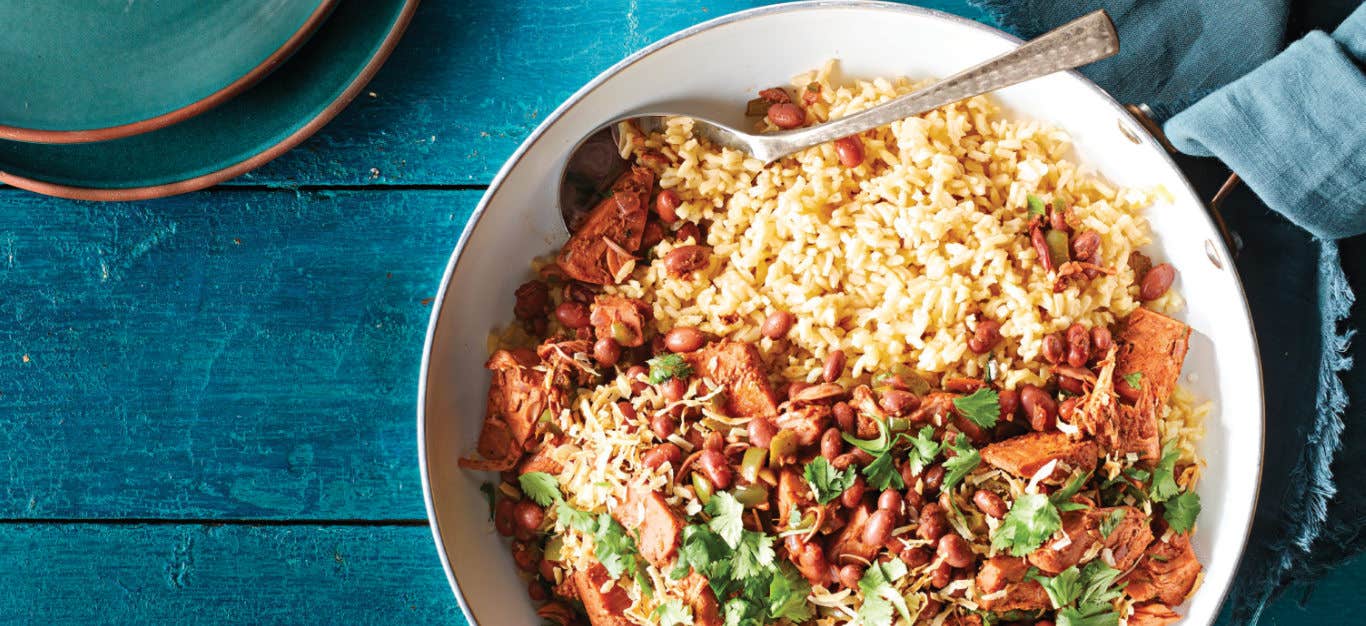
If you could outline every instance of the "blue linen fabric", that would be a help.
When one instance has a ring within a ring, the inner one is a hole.
[[[1366,547],[1366,425],[1352,422],[1349,398],[1366,398],[1366,374],[1352,369],[1354,329],[1366,322],[1366,314],[1353,309],[1354,291],[1366,274],[1366,185],[1366,7],[1357,0],[1304,2],[1279,0],[971,0],[1009,30],[1028,38],[1097,8],[1105,8],[1114,19],[1121,38],[1121,54],[1081,70],[1124,102],[1149,104],[1176,148],[1189,156],[1177,160],[1198,188],[1211,195],[1231,167],[1250,188],[1233,194],[1224,204],[1224,216],[1241,241],[1237,262],[1254,315],[1266,384],[1267,443],[1260,500],[1252,534],[1230,600],[1233,622],[1255,623],[1267,601],[1291,584],[1306,583]]]

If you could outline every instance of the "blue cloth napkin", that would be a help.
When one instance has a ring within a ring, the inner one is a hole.
[[[1366,546],[1366,426],[1349,407],[1349,398],[1366,398],[1366,373],[1352,369],[1352,335],[1366,315],[1353,309],[1354,289],[1366,273],[1366,171],[1366,8],[1357,0],[1084,0],[972,0],[1006,28],[1027,39],[1094,9],[1105,8],[1115,20],[1121,39],[1121,54],[1082,71],[1124,102],[1149,104],[1176,148],[1191,157],[1178,160],[1196,186],[1209,195],[1227,174],[1224,164],[1240,175],[1250,190],[1234,194],[1222,205],[1226,221],[1242,242],[1237,262],[1253,311],[1266,382],[1267,442],[1261,494],[1253,534],[1230,599],[1233,622],[1255,624],[1265,603],[1290,584],[1307,583]]]

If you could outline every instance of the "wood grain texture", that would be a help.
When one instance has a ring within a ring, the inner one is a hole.
[[[552,111],[583,84],[631,53],[676,31],[736,11],[773,3],[760,0],[611,0],[557,3],[529,0],[474,2],[436,0],[422,3],[403,41],[367,91],[326,128],[298,148],[257,171],[230,183],[281,186],[341,184],[487,184],[515,148]],[[962,0],[922,0],[913,4],[979,18],[983,15]]]
[[[427,527],[264,527],[185,525],[39,525],[0,525],[0,617],[3,623],[73,624],[466,624],[445,580]]]
[[[155,202],[119,205],[60,202],[12,190],[0,194],[0,396],[6,416],[0,423],[0,449],[5,450],[0,518],[103,518],[404,519],[424,517],[415,443],[415,395],[421,351],[433,295],[446,261],[480,191],[210,192]]]

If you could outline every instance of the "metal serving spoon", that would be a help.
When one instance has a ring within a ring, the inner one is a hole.
[[[668,117],[684,116],[694,119],[693,133],[717,145],[739,150],[768,163],[805,149],[871,129],[968,98],[1059,71],[1075,68],[1117,54],[1120,45],[1112,22],[1106,12],[1099,9],[1029,41],[1015,49],[917,91],[872,108],[816,126],[763,134],[751,134],[715,121],[688,114],[653,112],[637,112],[619,117],[597,129],[572,150],[562,173],[560,187],[560,210],[566,226],[573,233],[582,217],[597,204],[620,174],[630,165],[619,154],[617,135],[619,125],[629,121],[646,134],[661,129]]]

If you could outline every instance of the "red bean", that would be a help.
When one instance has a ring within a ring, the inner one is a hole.
[[[1092,328],[1091,333],[1091,341],[1093,349],[1093,357],[1102,359],[1113,345],[1113,338],[1110,330],[1103,326],[1097,326]]]
[[[1008,389],[1003,389],[998,392],[998,402],[1000,410],[1000,419],[1005,420],[1011,419],[1014,415],[1019,405],[1019,397],[1016,391]]]
[[[966,568],[974,562],[974,555],[966,541],[959,535],[955,533],[949,533],[940,538],[937,545],[937,554],[953,567],[958,568]]]
[[[857,507],[861,502],[866,490],[866,481],[862,475],[857,475],[854,481],[841,495],[841,503],[851,509]]]
[[[715,450],[703,450],[696,462],[698,466],[716,489],[721,490],[729,488],[733,481],[733,470],[728,464],[724,454]]]
[[[820,439],[820,445],[821,455],[827,459],[827,461],[832,461],[842,453],[843,445],[843,441],[840,429],[832,427],[824,432]]]
[[[903,500],[901,493],[894,489],[884,489],[880,495],[878,501],[878,508],[884,510],[888,510],[899,516],[902,508]]]
[[[1066,330],[1067,354],[1067,363],[1074,367],[1084,367],[1090,356],[1090,333],[1081,323],[1074,323]]]
[[[766,337],[773,340],[777,340],[783,337],[788,333],[795,323],[796,319],[794,315],[785,311],[775,311],[766,318],[761,328],[761,333]]]
[[[864,159],[864,151],[862,143],[857,136],[848,136],[835,141],[834,146],[840,161],[844,166],[851,169],[856,167],[862,163]]]
[[[922,566],[928,563],[932,560],[933,556],[932,552],[927,548],[922,546],[914,546],[904,543],[898,551],[898,555],[905,564],[911,569]]]
[[[853,590],[857,590],[860,581],[864,574],[865,568],[861,565],[857,563],[849,563],[840,568],[838,574],[838,578],[841,584],[847,588]]]
[[[1059,406],[1059,417],[1071,421],[1071,417],[1077,406],[1080,402],[1080,397],[1073,397],[1063,400]]]
[[[534,502],[528,499],[519,501],[514,508],[514,517],[519,527],[524,531],[533,532],[538,530],[544,520],[544,510]]]
[[[665,440],[676,432],[679,424],[678,419],[670,415],[666,412],[661,411],[655,414],[651,420],[651,430],[656,437],[661,440]]]
[[[748,425],[748,438],[751,446],[756,447],[768,448],[774,436],[778,431],[776,425],[769,419],[762,417],[756,417],[751,420]]]
[[[911,392],[892,388],[882,390],[879,400],[879,406],[889,413],[896,415],[903,415],[915,410],[920,406],[920,399]]]
[[[845,402],[841,401],[834,404],[832,411],[836,420],[843,432],[857,435],[857,415],[851,406]]]
[[[946,390],[954,393],[967,394],[974,393],[985,386],[985,382],[979,379],[967,378],[948,378],[943,381],[943,386]]]
[[[680,205],[681,201],[677,192],[670,190],[663,190],[656,196],[655,210],[661,221],[665,224],[673,224],[678,218],[676,211]]]
[[[1141,390],[1134,387],[1122,376],[1116,371],[1114,387],[1117,394],[1124,400],[1131,403],[1137,402],[1141,395]]]
[[[862,537],[864,543],[876,546],[881,546],[889,540],[895,523],[892,512],[879,509],[872,514],[867,521]]]
[[[519,542],[515,542],[512,547],[512,554],[515,562],[518,568],[525,572],[534,572],[538,570],[541,559],[534,548]]]
[[[1147,301],[1157,299],[1166,293],[1174,281],[1176,273],[1174,267],[1168,263],[1163,263],[1149,269],[1142,279],[1140,287],[1140,299]]]
[[[561,324],[567,328],[574,329],[585,328],[590,325],[590,312],[589,307],[585,304],[580,302],[566,301],[557,306],[555,310],[556,317]]]
[[[511,499],[500,497],[497,501],[494,508],[494,520],[495,528],[500,535],[507,537],[511,536],[515,533],[516,524],[514,514],[515,504]]]
[[[695,351],[701,347],[705,341],[703,333],[695,328],[687,327],[675,327],[667,332],[664,337],[665,345],[669,351],[676,353],[686,353]]]
[[[1071,228],[1067,220],[1068,212],[1066,209],[1050,208],[1048,215],[1049,220],[1049,224],[1052,229],[1071,233]]]
[[[602,365],[610,367],[616,364],[620,358],[621,354],[621,347],[612,338],[604,338],[596,341],[593,346],[593,354],[596,361]]]
[[[772,121],[774,125],[782,129],[791,129],[803,126],[806,122],[806,115],[805,111],[796,105],[789,102],[773,104],[768,110],[767,116]]]
[[[1042,619],[1034,622],[1034,626],[1055,626],[1055,622],[1052,620]]]
[[[830,352],[826,357],[823,368],[823,380],[828,383],[835,383],[843,374],[846,363],[846,357],[844,351],[837,349]]]
[[[1054,271],[1054,266],[1051,253],[1044,234],[1042,228],[1037,227],[1030,229],[1031,243],[1045,271]]]
[[[982,489],[978,489],[973,496],[973,502],[978,509],[988,516],[998,519],[1003,518],[1007,512],[1007,508],[1002,498],[993,492]]]
[[[1078,379],[1066,376],[1059,376],[1057,380],[1058,387],[1067,393],[1078,396],[1085,393],[1084,381]]]
[[[787,397],[790,399],[796,396],[801,392],[811,386],[811,385],[802,381],[794,381],[789,383],[786,390]]]
[[[1085,260],[1092,259],[1094,255],[1098,252],[1101,241],[1100,236],[1094,231],[1090,230],[1084,230],[1077,234],[1072,240],[1072,244],[1073,258]]]
[[[516,288],[515,295],[514,315],[519,319],[533,319],[544,314],[549,303],[549,287],[541,280],[531,280]]]
[[[1001,339],[1000,330],[1001,324],[994,320],[982,319],[977,324],[972,337],[968,341],[968,348],[976,354],[984,354],[990,351]]]
[[[676,241],[681,243],[690,240],[695,244],[703,244],[703,238],[700,229],[696,223],[692,222],[685,222],[675,231],[674,236]]]
[[[917,534],[922,539],[936,543],[948,530],[948,525],[943,506],[937,503],[928,503],[921,509]]]
[[[1044,431],[1051,430],[1054,426],[1057,413],[1057,404],[1045,390],[1033,385],[1024,385],[1020,392],[1020,401],[1032,428],[1037,431]]]
[[[630,384],[633,393],[639,393],[649,386],[644,377],[648,376],[649,368],[644,365],[635,365],[627,369],[625,374]]]
[[[922,477],[924,492],[928,494],[938,491],[942,485],[943,479],[946,473],[943,465],[935,464],[926,469]]]
[[[531,600],[538,603],[543,602],[549,599],[549,593],[545,585],[537,580],[531,580],[528,585],[528,593]]]
[[[701,245],[685,245],[672,249],[663,259],[664,266],[668,273],[676,277],[682,277],[706,265],[711,253],[711,249]]]
[[[686,382],[679,378],[674,377],[667,380],[661,385],[664,397],[671,402],[675,402],[681,400],[686,393],[688,387]]]
[[[617,402],[617,407],[626,421],[633,422],[637,419],[638,415],[635,409],[630,402],[624,400]]]
[[[725,439],[721,432],[717,431],[711,431],[705,436],[703,445],[704,449],[720,452],[724,451],[725,445]]]
[[[952,580],[952,566],[946,562],[941,562],[931,573],[930,582],[931,586],[938,588],[942,588],[948,585]]]
[[[1042,343],[1042,354],[1045,360],[1052,364],[1056,364],[1062,361],[1065,355],[1065,343],[1061,335],[1055,333],[1044,336]]]
[[[646,466],[656,470],[666,463],[670,464],[672,468],[678,469],[683,458],[683,454],[680,448],[676,445],[669,442],[665,442],[647,451],[642,457],[642,461]]]
[[[811,572],[820,572],[822,576],[828,575],[829,565],[823,549],[820,544],[814,541],[810,541],[801,544],[797,555],[797,564],[802,571]],[[826,580],[809,580],[814,584],[823,584]]]

